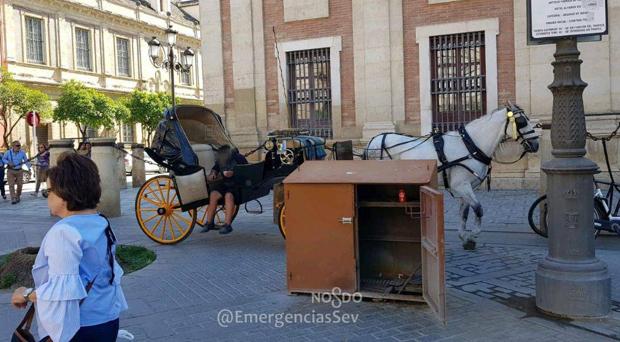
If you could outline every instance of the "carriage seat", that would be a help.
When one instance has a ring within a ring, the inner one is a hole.
[[[233,179],[235,183],[242,187],[253,187],[259,184],[263,181],[264,165],[264,161],[250,164],[236,165],[234,169]]]
[[[210,144],[191,144],[192,149],[198,158],[199,165],[205,169],[208,174],[215,164],[215,152],[213,148]]]

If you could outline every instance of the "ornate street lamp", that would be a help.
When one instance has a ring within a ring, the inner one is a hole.
[[[189,46],[184,50],[178,60],[175,54],[176,41],[178,32],[172,29],[172,24],[165,30],[166,38],[166,42],[162,44],[155,36],[148,42],[149,48],[149,56],[152,63],[156,68],[161,68],[169,70],[170,74],[172,105],[174,109],[176,105],[174,72],[189,73],[193,65],[194,52]]]

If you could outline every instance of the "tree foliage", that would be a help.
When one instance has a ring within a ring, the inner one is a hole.
[[[29,88],[17,81],[15,81],[10,73],[4,69],[1,71],[0,90],[0,127],[3,132],[2,138],[2,142],[5,146],[9,146],[9,141],[12,133],[21,120],[25,118],[28,112],[33,111],[39,112],[41,118],[46,118],[51,116],[51,106],[48,96],[43,92]]]
[[[162,120],[164,110],[171,106],[171,96],[165,93],[159,92],[157,93],[140,90],[134,90],[125,100],[125,104],[130,113],[127,123],[141,123],[142,127],[147,132],[147,142],[151,142],[151,136],[157,127],[158,123]]]
[[[116,101],[95,89],[86,87],[81,83],[72,79],[61,87],[61,95],[58,100],[58,104],[53,113],[53,117],[55,121],[73,122],[78,128],[82,136],[85,137],[87,128],[99,129],[98,128],[112,129],[116,122],[126,121],[129,117],[129,111],[121,101]]]

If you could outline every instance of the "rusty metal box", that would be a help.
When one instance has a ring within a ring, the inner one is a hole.
[[[443,194],[437,190],[436,160],[356,161],[307,161],[284,180],[284,196],[287,232],[286,250],[287,256],[287,285],[290,293],[306,293],[329,292],[336,287],[349,293],[360,292],[363,297],[425,302],[445,321],[445,276]],[[398,198],[402,191],[407,198]]]

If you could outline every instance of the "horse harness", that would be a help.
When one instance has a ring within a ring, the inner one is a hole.
[[[487,177],[489,176],[491,169],[490,163],[491,165],[492,158],[486,155],[475,143],[466,130],[465,126],[461,125],[458,130],[458,132],[462,140],[469,153],[468,155],[452,161],[448,161],[444,150],[444,142],[443,133],[436,132],[432,134],[433,142],[439,160],[441,164],[438,168],[438,172],[442,172],[442,175],[444,183],[444,187],[449,190],[449,185],[447,173],[445,170],[456,166],[462,167],[471,173],[482,182],[483,182],[486,177],[480,177],[480,175],[462,162],[469,159],[475,159],[488,167]]]
[[[458,132],[469,154],[452,161],[448,161],[444,149],[444,133],[436,132],[424,137],[417,137],[416,139],[400,143],[389,147],[385,146],[385,142],[386,138],[389,133],[382,134],[382,138],[380,152],[380,159],[383,159],[384,151],[391,160],[393,158],[388,149],[417,141],[420,139],[425,138],[422,142],[408,149],[414,148],[432,138],[434,146],[439,160],[441,164],[438,168],[438,172],[443,172],[444,187],[449,190],[449,184],[446,170],[453,167],[458,166],[462,167],[479,179],[481,183],[486,179],[490,178],[492,158],[486,155],[475,143],[467,131],[464,125],[460,125]],[[512,108],[507,108],[507,114],[506,123],[504,129],[504,136],[507,136],[508,125],[512,125],[512,139],[516,141],[521,141],[521,145],[529,145],[529,141],[537,137],[534,130],[530,130],[524,133],[520,130],[528,126],[528,120],[523,110],[516,105]],[[471,168],[462,163],[469,159],[474,159],[487,166],[488,170],[485,177],[482,177]],[[520,157],[516,162],[523,158],[526,153],[525,150]],[[509,138],[505,138],[500,142],[505,142]],[[490,188],[490,182],[486,185]]]
[[[481,150],[477,146],[468,133],[464,125],[461,125],[458,130],[460,136],[469,153],[470,154],[452,161],[448,161],[445,154],[444,149],[443,133],[436,132],[432,134],[434,146],[439,160],[441,164],[438,168],[438,173],[443,171],[442,175],[444,182],[444,187],[449,190],[449,185],[447,173],[445,170],[455,166],[459,166],[464,168],[471,173],[482,182],[486,179],[490,180],[492,158],[488,156]],[[512,125],[512,139],[524,145],[529,144],[529,141],[536,138],[535,131],[531,130],[523,133],[521,129],[528,126],[528,120],[523,110],[517,106],[513,108],[507,108],[507,114],[506,123],[504,129],[504,136],[508,136],[507,132],[509,125]],[[485,177],[481,177],[473,170],[462,162],[469,159],[474,159],[487,166],[488,170]],[[522,159],[527,152],[527,148],[524,151],[516,162]],[[490,181],[489,181],[486,186],[490,189]],[[509,138],[505,138],[500,142],[505,142]]]

